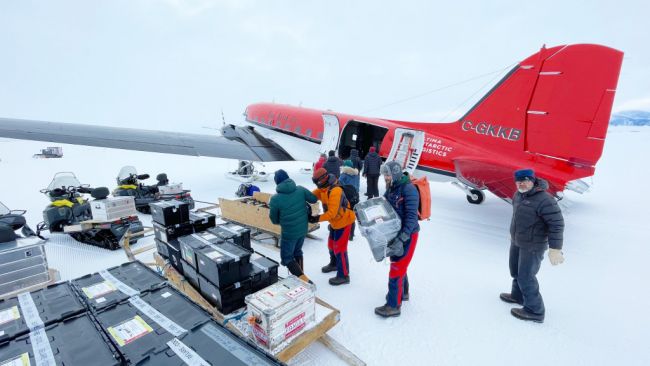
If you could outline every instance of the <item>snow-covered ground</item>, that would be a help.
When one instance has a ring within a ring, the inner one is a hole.
[[[568,191],[562,203],[566,222],[564,264],[553,268],[545,258],[539,278],[547,310],[545,324],[523,322],[510,316],[510,306],[500,301],[497,294],[509,290],[510,282],[507,263],[509,242],[508,234],[511,206],[491,195],[481,206],[468,205],[462,192],[448,184],[432,184],[432,219],[421,224],[420,240],[410,267],[411,299],[403,305],[401,318],[382,319],[373,314],[373,308],[383,304],[387,283],[388,263],[375,263],[364,239],[360,236],[350,243],[351,285],[333,288],[327,284],[328,276],[319,272],[327,260],[326,228],[316,232],[319,240],[306,240],[305,249],[306,272],[318,285],[318,295],[341,310],[341,322],[328,333],[370,365],[614,365],[650,365],[650,293],[648,289],[650,248],[647,232],[650,213],[643,199],[650,176],[645,160],[650,154],[650,127],[611,127],[590,193],[579,195]],[[141,174],[166,172],[172,181],[182,181],[196,199],[207,201],[233,196],[239,182],[224,178],[224,172],[235,168],[237,162],[222,159],[189,157],[64,145],[64,159],[32,159],[32,155],[45,146],[58,144],[0,139],[0,200],[10,208],[27,210],[28,224],[35,226],[48,199],[37,191],[46,186],[57,171],[73,171],[82,182],[95,186],[115,187],[115,177],[122,165],[135,165]],[[80,245],[66,244],[51,250],[50,265],[60,269],[65,280],[127,260],[121,252],[109,252]],[[328,365],[342,363],[316,344],[297,358],[298,363]],[[312,188],[310,177],[298,172],[307,162],[265,164],[269,173],[282,166],[300,184]],[[274,182],[259,183],[263,191],[274,192]],[[279,259],[279,252],[255,246]],[[67,253],[81,253],[71,261]],[[146,225],[151,217],[141,215]]]

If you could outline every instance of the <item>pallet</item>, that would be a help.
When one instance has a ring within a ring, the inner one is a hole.
[[[321,299],[317,298],[315,303],[332,311],[320,321],[321,322],[296,338],[290,344],[274,357],[283,362],[287,362],[314,342],[319,341],[349,365],[360,366],[366,365],[365,363],[339,343],[327,335],[326,333],[338,323],[340,319],[340,311]],[[163,258],[156,252],[154,256],[157,267],[162,268],[164,275],[171,284],[211,314],[213,318],[221,323],[229,329],[237,334],[242,335],[241,330],[229,322],[230,318],[228,318],[221,313],[214,307],[180,274]]]

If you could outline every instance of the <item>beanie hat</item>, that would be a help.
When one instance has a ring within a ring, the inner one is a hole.
[[[402,177],[403,173],[402,168],[400,164],[394,161],[389,161],[382,165],[380,169],[381,174],[387,176],[385,175],[390,175],[392,179],[393,182],[397,182]]]
[[[353,164],[351,160],[345,160],[343,164],[346,167],[353,167]]]
[[[373,146],[369,148],[369,152],[375,152],[376,150],[374,146]]]
[[[322,188],[326,186],[329,180],[329,175],[326,169],[324,168],[320,168],[315,171],[314,172],[312,178],[313,183],[317,185],[317,187]]]
[[[533,169],[522,169],[514,172],[514,175],[515,181],[521,181],[526,180],[535,181],[535,173]]]
[[[330,150],[328,153],[329,156],[335,156],[335,152],[334,150]]]
[[[276,184],[276,185],[281,183],[289,178],[288,174],[282,169],[280,169],[276,171],[274,175],[274,180]]]

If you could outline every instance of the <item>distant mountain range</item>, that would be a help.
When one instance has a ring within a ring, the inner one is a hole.
[[[638,111],[633,110],[629,111],[624,111],[612,114],[610,121],[610,125],[617,126],[650,126],[650,112],[644,111]]]

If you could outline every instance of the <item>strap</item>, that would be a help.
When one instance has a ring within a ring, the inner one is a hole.
[[[207,362],[202,358],[193,350],[178,339],[175,338],[170,341],[166,343],[172,351],[187,365],[192,366],[210,366],[210,363]]]
[[[41,328],[45,325],[39,315],[39,312],[36,306],[30,293],[23,293],[18,295],[19,304],[23,314],[26,324],[30,331],[34,331],[36,329]]]
[[[148,317],[158,324],[163,328],[169,333],[176,337],[177,337],[186,332],[186,330],[177,324],[155,309],[143,300],[137,295],[130,298],[129,302],[143,313]]]
[[[123,293],[129,296],[134,296],[139,294],[140,292],[128,286],[116,278],[106,270],[101,270],[103,271],[99,271],[100,276],[107,281],[111,283],[119,290]]]
[[[35,362],[37,366],[56,366],[56,364],[51,347],[48,336],[43,328],[39,328],[29,333],[30,340],[34,354]]]

